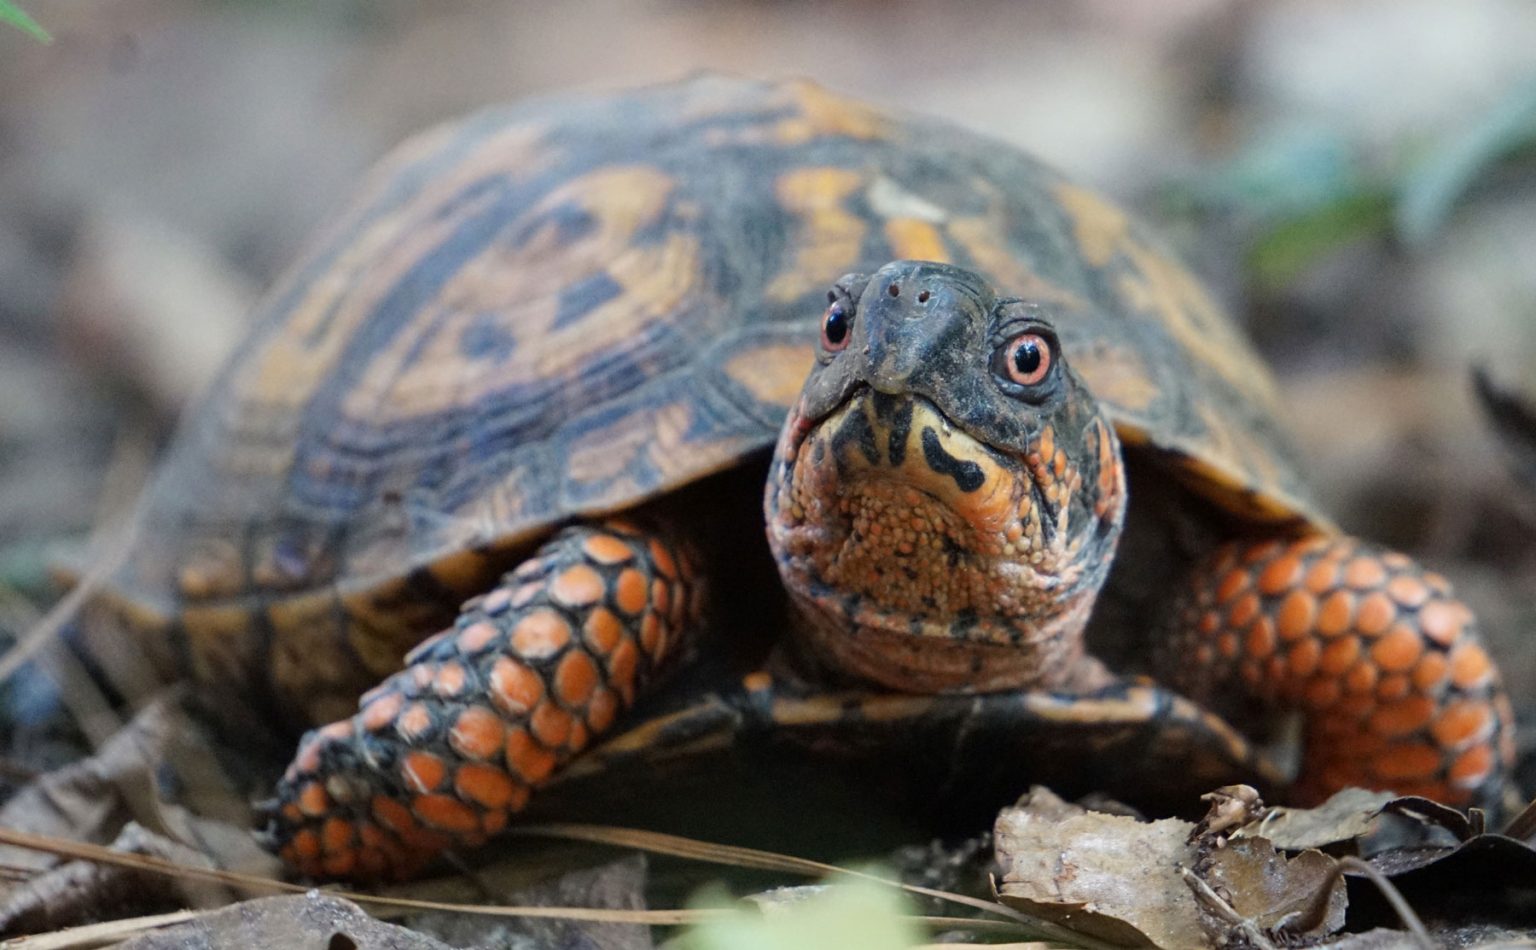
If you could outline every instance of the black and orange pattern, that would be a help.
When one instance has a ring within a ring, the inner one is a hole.
[[[845,341],[827,342],[779,441],[765,496],[769,543],[784,582],[805,621],[802,639],[837,673],[898,691],[983,691],[1032,688],[1089,690],[1106,684],[1109,675],[1084,656],[1083,630],[1113,560],[1126,500],[1119,445],[1092,395],[1061,352],[1053,307],[999,295],[981,274],[934,262],[898,261],[869,274],[850,274],[839,280],[830,308],[848,328]],[[1030,339],[1040,373],[1026,385],[1007,376],[1008,346],[1022,335]]]
[[[1472,612],[1455,595],[1447,581],[1401,554],[1349,538],[1314,536],[1296,540],[1225,545],[1194,577],[1188,592],[1174,608],[1166,640],[1169,680],[1201,700],[1235,688],[1270,703],[1302,711],[1305,719],[1305,757],[1297,795],[1311,802],[1350,785],[1393,790],[1462,805],[1496,806],[1502,779],[1513,760],[1513,715],[1495,668],[1480,639]]]
[[[499,830],[553,772],[607,731],[641,691],[685,654],[698,626],[703,590],[685,554],[668,542],[621,522],[565,530],[489,592],[467,602],[457,622],[411,651],[406,668],[363,696],[358,714],[307,734],[267,810],[266,838],[290,866],[310,877],[397,878],[410,876],[448,847],[474,847]]]

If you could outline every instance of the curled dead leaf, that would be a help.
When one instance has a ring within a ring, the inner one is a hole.
[[[1394,799],[1392,793],[1349,788],[1336,793],[1319,806],[1312,808],[1279,807],[1268,809],[1257,821],[1249,823],[1237,832],[1237,836],[1267,838],[1277,848],[1294,851],[1327,846],[1360,838],[1375,830],[1377,818],[1386,804]]]
[[[1175,819],[1148,822],[1094,812],[1067,804],[1045,790],[1034,789],[1020,804],[1001,813],[994,828],[1002,874],[998,889],[1000,901],[1121,947],[1154,945],[1175,950],[1202,948],[1226,941],[1235,929],[1287,938],[1325,936],[1343,925],[1344,887],[1331,858],[1314,850],[1289,860],[1260,838],[1228,843],[1221,834],[1195,835],[1196,825]],[[1185,876],[1192,875],[1236,915],[1214,915],[1197,898]],[[1214,806],[1219,811],[1244,797],[1225,795]]]

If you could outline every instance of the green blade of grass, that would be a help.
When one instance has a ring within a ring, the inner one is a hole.
[[[45,43],[51,43],[53,39],[50,33],[46,30],[10,0],[0,0],[0,22],[8,23],[27,33],[39,41]]]

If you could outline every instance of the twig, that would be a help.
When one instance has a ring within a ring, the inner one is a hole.
[[[1372,864],[1354,856],[1339,857],[1335,873],[1340,875],[1346,871],[1354,871],[1368,878],[1384,896],[1412,935],[1416,943],[1424,950],[1436,950],[1437,945],[1420,919],[1397,888]]]

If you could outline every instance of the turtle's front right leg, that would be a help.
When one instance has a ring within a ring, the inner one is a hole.
[[[407,667],[362,697],[358,714],[306,734],[268,809],[268,842],[293,869],[308,877],[401,878],[414,874],[448,848],[478,846],[526,804],[530,792],[609,727],[698,629],[702,586],[678,546],[620,521],[566,529],[487,593],[466,603],[455,625],[423,643],[406,658]]]
[[[1317,535],[1290,540],[1231,542],[1198,567],[1170,613],[1165,662],[1170,680],[1202,702],[1230,689],[1302,715],[1305,735],[1304,761],[1294,797],[1310,804],[1352,784],[1434,798],[1453,805],[1497,807],[1514,754],[1513,713],[1499,674],[1481,641],[1474,616],[1442,578],[1403,555],[1352,538]]]

